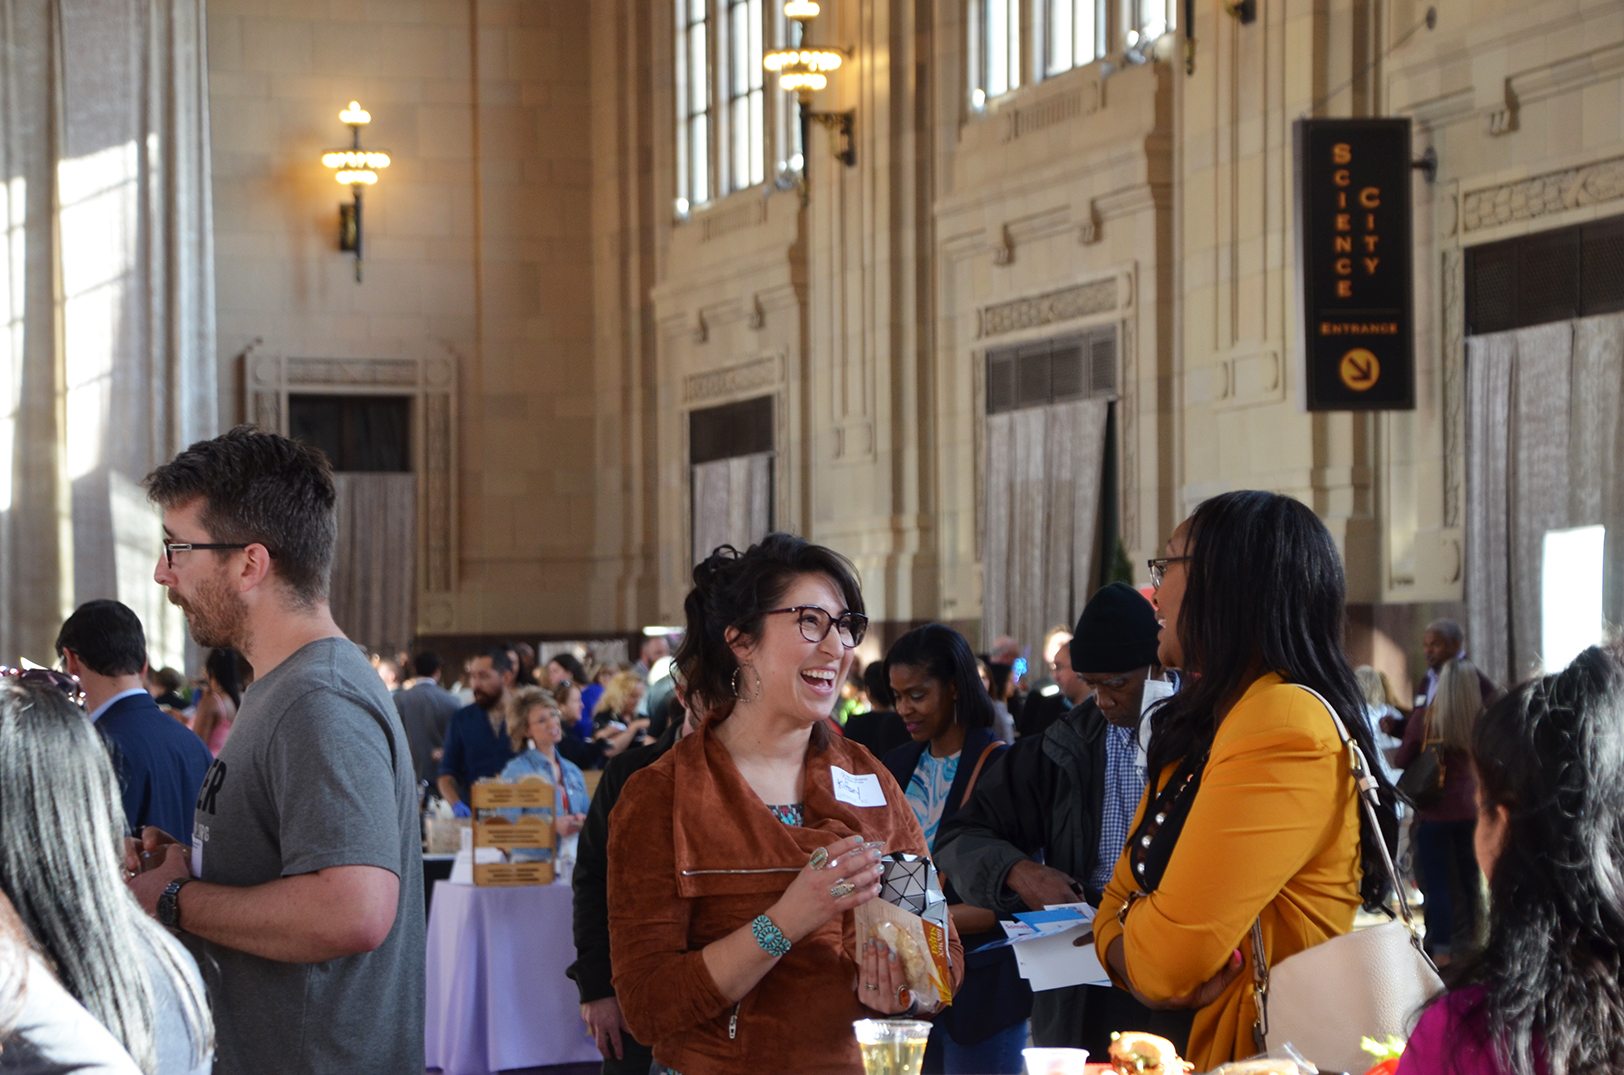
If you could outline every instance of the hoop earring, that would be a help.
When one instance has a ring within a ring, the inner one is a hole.
[[[736,701],[747,703],[752,702],[760,697],[762,693],[762,683],[759,675],[750,665],[738,665],[729,682]],[[755,690],[748,699],[740,693],[739,684],[740,672],[748,667],[756,679]]]

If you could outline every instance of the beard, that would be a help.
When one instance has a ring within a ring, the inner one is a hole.
[[[209,578],[201,582],[196,592],[189,598],[181,598],[173,588],[168,591],[168,600],[181,609],[194,642],[202,648],[229,648],[241,650],[244,642],[247,607],[241,596],[231,591],[222,578]]]
[[[478,688],[473,688],[473,700],[479,707],[488,711],[494,708],[502,698],[500,692],[494,694],[488,693]]]

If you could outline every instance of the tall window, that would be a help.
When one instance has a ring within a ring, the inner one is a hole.
[[[971,88],[971,105],[979,110],[989,100],[1019,87],[1021,83],[1022,29],[1021,14],[1022,0],[972,0],[970,26]]]
[[[711,161],[711,85],[708,0],[676,0],[677,45],[676,49],[677,151],[677,206],[679,213],[686,213],[690,207],[708,202],[711,197],[710,169]]]
[[[728,113],[728,159],[723,194],[762,183],[765,178],[765,131],[763,73],[763,29],[762,0],[726,0],[727,48],[729,59],[727,85]]]
[[[1045,73],[1051,75],[1089,64],[1104,55],[1106,42],[1106,12],[1104,0],[1044,0],[1045,19]]]
[[[1141,41],[1152,41],[1174,29],[1178,4],[1177,0],[1124,0],[1124,16],[1126,45],[1131,48]]]
[[[762,61],[767,43],[784,40],[786,30],[776,0],[676,0],[675,84],[677,133],[677,212],[680,217],[718,197],[762,184],[799,148],[791,132],[785,132],[785,115],[769,114]]]

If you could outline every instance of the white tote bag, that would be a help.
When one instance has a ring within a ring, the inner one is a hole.
[[[1398,874],[1381,836],[1375,807],[1379,800],[1377,781],[1370,775],[1365,758],[1338,715],[1323,697],[1305,686],[1326,707],[1350,756],[1358,793],[1378,841],[1387,875],[1398,897],[1403,918],[1334,938],[1287,958],[1271,969],[1266,963],[1260,921],[1252,925],[1254,992],[1259,1017],[1254,1033],[1260,1054],[1270,1043],[1289,1043],[1323,1071],[1364,1072],[1371,1060],[1359,1047],[1362,1037],[1407,1039],[1416,1014],[1445,989],[1435,966],[1422,949]]]

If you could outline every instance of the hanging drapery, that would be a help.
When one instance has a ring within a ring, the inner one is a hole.
[[[376,653],[391,654],[409,647],[415,634],[417,495],[416,475],[409,473],[336,473],[334,477],[337,505],[336,517],[338,533],[330,589],[330,603],[334,620],[350,639]]]
[[[982,591],[982,626],[985,645],[1003,634],[1035,648],[1050,627],[1074,622],[1088,596],[1096,571],[1095,559],[1109,403],[1104,400],[1087,400],[1022,409],[988,416]]]
[[[1544,534],[1550,530],[1596,525],[1607,527],[1604,577],[1594,581],[1603,588],[1605,617],[1616,625],[1624,615],[1624,503],[1619,470],[1624,451],[1624,315],[1607,315],[1475,337],[1468,340],[1467,523],[1466,599],[1468,606],[1468,654],[1494,680],[1508,686],[1538,670],[1541,660],[1541,591]]]
[[[692,466],[693,497],[692,550],[693,563],[699,563],[719,545],[731,544],[741,551],[767,534],[771,526],[772,463],[774,456],[770,451],[706,462]]]
[[[159,552],[159,525],[138,484],[151,468],[217,428],[212,248],[203,0],[0,0],[0,358],[0,660],[47,657],[61,616],[86,599],[113,596],[134,608],[147,628],[153,663],[179,663],[184,635],[180,617],[150,578]]]

